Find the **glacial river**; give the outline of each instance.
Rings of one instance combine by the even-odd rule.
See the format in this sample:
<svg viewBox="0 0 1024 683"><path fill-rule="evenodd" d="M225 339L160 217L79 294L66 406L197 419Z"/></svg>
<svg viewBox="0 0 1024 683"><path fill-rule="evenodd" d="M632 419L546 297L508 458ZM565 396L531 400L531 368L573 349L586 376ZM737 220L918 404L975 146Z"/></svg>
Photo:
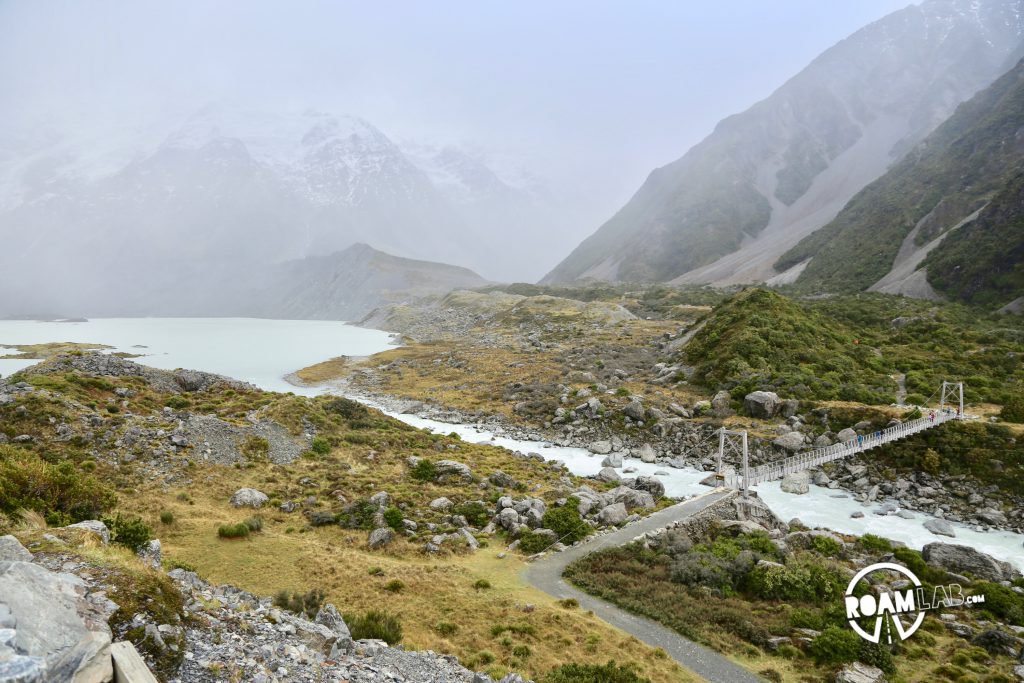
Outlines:
<svg viewBox="0 0 1024 683"><path fill-rule="evenodd" d="M295 321L252 319L179 319L143 318L135 319L101 319L80 323L0 321L0 346L62 341L107 344L118 350L142 355L136 361L163 369L188 368L214 372L252 383L264 389L314 395L322 390L292 386L283 378L290 372L336 356L366 356L391 348L394 335L331 321ZM935 540L969 545L1024 569L1024 536L1007 532L979 532L955 523L956 539L933 535L921 526L930 516L914 513L913 519L873 514L882 502L863 505L837 490L813 486L808 494L796 495L782 492L777 482L757 486L756 491L782 519L798 518L806 524L852 534L874 533L918 548ZM385 411L410 425L443 433L454 432L466 441L490 443L523 453L535 452L550 460L561 460L575 474L584 476L598 473L603 456L591 455L587 450L506 438L472 425L456 425ZM699 483L708 473L625 459L624 468L635 468L636 473L657 476L664 484L668 495L681 498L708 490ZM27 360L0 360L0 376L6 376L37 361ZM851 518L854 511L863 512L863 518Z"/></svg>

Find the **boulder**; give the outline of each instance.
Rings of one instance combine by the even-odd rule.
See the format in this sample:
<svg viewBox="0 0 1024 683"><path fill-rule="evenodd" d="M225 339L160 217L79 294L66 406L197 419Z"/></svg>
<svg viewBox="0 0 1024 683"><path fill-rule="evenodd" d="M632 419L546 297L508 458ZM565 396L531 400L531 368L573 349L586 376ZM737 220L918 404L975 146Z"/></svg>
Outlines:
<svg viewBox="0 0 1024 683"><path fill-rule="evenodd" d="M368 544L371 549L376 549L384 547L392 542L394 538L394 533L390 527L381 527L373 530L370 534L368 540Z"/></svg>
<svg viewBox="0 0 1024 683"><path fill-rule="evenodd" d="M0 605L5 606L14 625L7 637L9 647L16 655L13 667L24 671L29 677L16 678L12 676L3 680L74 681L78 683L102 683L112 679L113 671L110 654L111 632L104 616L84 599L85 587L82 580L71 574L52 572L32 562L0 562ZM40 669L46 673L39 679L31 679L31 671ZM0 670L7 664L0 662Z"/></svg>
<svg viewBox="0 0 1024 683"><path fill-rule="evenodd" d="M610 441L606 440L599 440L601 441L596 441L590 444L589 450L595 454L604 455L611 453L612 449L612 445Z"/></svg>
<svg viewBox="0 0 1024 683"><path fill-rule="evenodd" d="M25 562L31 562L33 558L32 554L26 549L22 545L13 535L0 536L0 562L14 561Z"/></svg>
<svg viewBox="0 0 1024 683"><path fill-rule="evenodd" d="M631 400L623 409L622 411L624 415L636 421L640 421L644 419L646 415L646 411L642 403L638 400Z"/></svg>
<svg viewBox="0 0 1024 683"><path fill-rule="evenodd" d="M603 467L596 476L599 481L612 482L620 481L621 477L616 470L610 467Z"/></svg>
<svg viewBox="0 0 1024 683"><path fill-rule="evenodd" d="M471 480L473 475L470 467L463 463L452 460L442 460L435 463L437 474L439 478L457 478L465 480Z"/></svg>
<svg viewBox="0 0 1024 683"><path fill-rule="evenodd" d="M380 491L369 497L368 502L379 508L384 508L388 507L391 501L390 495L384 491Z"/></svg>
<svg viewBox="0 0 1024 683"><path fill-rule="evenodd" d="M444 512L452 508L454 504L451 500L446 497L439 497L430 502L429 505L430 509L437 511Z"/></svg>
<svg viewBox="0 0 1024 683"><path fill-rule="evenodd" d="M241 488L234 493L230 500L231 505L235 507L243 507L260 508L269 501L269 497L262 492L251 488Z"/></svg>
<svg viewBox="0 0 1024 683"><path fill-rule="evenodd" d="M799 401L795 399L787 399L782 401L781 405L779 409L779 414L783 417L788 419L796 415L799 408Z"/></svg>
<svg viewBox="0 0 1024 683"><path fill-rule="evenodd" d="M507 531L512 531L518 528L520 521L519 513L514 508L503 508L497 516L497 522L501 527Z"/></svg>
<svg viewBox="0 0 1024 683"><path fill-rule="evenodd" d="M775 416L778 411L781 404L780 398L775 392L761 391L755 391L748 394L744 397L744 408L747 413L753 417L765 419L769 419Z"/></svg>
<svg viewBox="0 0 1024 683"><path fill-rule="evenodd" d="M649 492L642 490L638 490L624 486L620 486L610 491L606 494L613 502L624 504L627 510L633 510L639 508L647 509L655 507L655 501L653 496Z"/></svg>
<svg viewBox="0 0 1024 683"><path fill-rule="evenodd" d="M814 484L818 486L824 487L828 486L831 482L830 478L823 470L818 470L814 472L812 478Z"/></svg>
<svg viewBox="0 0 1024 683"><path fill-rule="evenodd" d="M641 475L634 480L631 487L637 490L645 491L651 494L655 501L659 500L665 496L665 487L663 483L654 477Z"/></svg>
<svg viewBox="0 0 1024 683"><path fill-rule="evenodd" d="M776 446L791 452L797 451L803 448L805 443L803 435L800 432L792 431L779 436L772 442Z"/></svg>
<svg viewBox="0 0 1024 683"><path fill-rule="evenodd" d="M322 606L314 619L315 623L325 627L335 635L336 639L329 654L333 660L338 654L350 652L354 646L350 631L341 615L332 604L328 603Z"/></svg>
<svg viewBox="0 0 1024 683"><path fill-rule="evenodd" d="M843 442L847 442L851 440L856 439L857 433L853 429L849 428L845 428L837 434L838 441Z"/></svg>
<svg viewBox="0 0 1024 683"><path fill-rule="evenodd" d="M791 473L784 475L781 485L782 491L793 494L805 494L809 492L809 481L810 479L808 471L800 471L802 472Z"/></svg>
<svg viewBox="0 0 1024 683"><path fill-rule="evenodd" d="M1004 655L1016 659L1021 650L1021 640L1015 636L995 628L990 628L976 635L970 642L974 645L983 648L991 654L996 655Z"/></svg>
<svg viewBox="0 0 1024 683"><path fill-rule="evenodd" d="M944 520L935 518L925 521L923 525L925 529L934 534L954 538L956 534L954 529L950 523Z"/></svg>
<svg viewBox="0 0 1024 683"><path fill-rule="evenodd" d="M618 453L611 453L604 458L601 463L602 467L606 467L617 468L622 467L623 461L622 454Z"/></svg>
<svg viewBox="0 0 1024 683"><path fill-rule="evenodd" d="M88 520L69 525L69 528L82 529L94 534L100 538L103 545L109 544L110 540L110 532L104 522L97 520Z"/></svg>
<svg viewBox="0 0 1024 683"><path fill-rule="evenodd" d="M628 516L628 512L624 503L616 503L606 507L598 514L597 518L600 524L607 526L617 526L623 523Z"/></svg>
<svg viewBox="0 0 1024 683"><path fill-rule="evenodd" d="M845 666L837 672L834 679L835 683L884 683L886 680L884 672L876 667L858 662L854 662Z"/></svg>
<svg viewBox="0 0 1024 683"><path fill-rule="evenodd" d="M833 440L826 435L822 434L815 438L813 442L813 448L818 449L826 448L833 445Z"/></svg>
<svg viewBox="0 0 1024 683"><path fill-rule="evenodd" d="M512 487L516 485L515 479L510 475L500 470L495 470L488 478L491 484L504 488Z"/></svg>
<svg viewBox="0 0 1024 683"><path fill-rule="evenodd" d="M162 562L162 547L159 539L152 539L142 546L137 553L138 557L146 564L154 569L160 569Z"/></svg>
<svg viewBox="0 0 1024 683"><path fill-rule="evenodd" d="M923 559L928 563L954 573L961 574L970 574L977 578L994 582L1011 581L1022 576L1010 563L1000 561L971 547L937 542L925 545L922 551Z"/></svg>
<svg viewBox="0 0 1024 683"><path fill-rule="evenodd" d="M731 416L734 412L731 407L731 397L728 391L721 390L715 394L711 401L712 413L716 418L723 418Z"/></svg>
<svg viewBox="0 0 1024 683"><path fill-rule="evenodd" d="M657 456L656 452L650 444L646 443L639 448L638 456L644 463L652 463L656 462Z"/></svg>

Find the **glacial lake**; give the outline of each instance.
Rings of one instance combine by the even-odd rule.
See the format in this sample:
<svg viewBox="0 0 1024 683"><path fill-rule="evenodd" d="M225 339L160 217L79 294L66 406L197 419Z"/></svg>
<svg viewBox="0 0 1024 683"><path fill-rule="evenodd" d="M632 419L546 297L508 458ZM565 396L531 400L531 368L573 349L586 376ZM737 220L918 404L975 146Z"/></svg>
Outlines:
<svg viewBox="0 0 1024 683"><path fill-rule="evenodd" d="M0 346L61 342L96 343L115 347L109 350L141 355L136 362L163 369L181 368L203 370L250 382L266 390L313 394L316 390L302 389L286 382L284 378L288 373L337 356L368 356L391 348L394 337L391 333L356 327L339 321L279 320L242 318L114 318L74 322L0 321ZM0 376L7 376L38 361L32 360L0 359ZM0 356L15 352L0 349Z"/></svg>
<svg viewBox="0 0 1024 683"><path fill-rule="evenodd" d="M197 318L141 318L137 319L98 319L80 323L0 321L0 345L58 342L98 343L113 346L112 350L142 355L135 361L162 369L188 368L213 372L253 383L263 389L309 395L320 393L321 389L298 388L283 378L293 371L338 356L367 356L394 347L393 334L351 326L342 322ZM795 495L782 492L778 482L759 485L755 490L782 519L800 518L804 523L850 534L874 533L920 549L924 544L936 541L969 545L1024 569L1024 536L1009 532L982 532L954 523L957 538L937 537L922 527L929 516L915 512L912 519L873 514L883 501L864 506L840 491L813 486L808 494ZM522 453L535 452L550 460L561 460L575 475L586 476L598 473L603 458L581 448L558 447L547 443L517 440L497 435L475 425L456 425L385 411L410 425L443 433L454 433L467 442L487 442ZM691 468L677 469L626 458L623 467L636 469L635 474L658 475L670 497L684 498L708 491L698 483L708 474ZM0 360L0 377L39 361L30 360ZM862 519L849 516L856 511L864 513Z"/></svg>

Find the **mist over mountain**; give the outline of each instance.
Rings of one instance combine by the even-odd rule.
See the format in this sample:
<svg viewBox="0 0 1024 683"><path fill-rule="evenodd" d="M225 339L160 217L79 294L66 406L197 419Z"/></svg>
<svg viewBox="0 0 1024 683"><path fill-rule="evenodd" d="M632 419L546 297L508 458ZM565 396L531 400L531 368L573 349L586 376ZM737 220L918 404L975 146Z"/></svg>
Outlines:
<svg viewBox="0 0 1024 683"><path fill-rule="evenodd" d="M518 187L467 152L451 145L436 149L420 146L409 154L372 124L357 117L310 111L292 114L211 105L198 112L158 142L136 139L70 144L59 137L6 141L0 190L0 224L5 230L5 251L15 257L0 275L0 284L9 300L3 313L62 310L85 314L101 309L112 313L204 310L225 297L222 283L284 261L325 256L364 242L394 255L469 265L498 277L511 277L509 255L522 255L562 213L539 179Z"/></svg>
<svg viewBox="0 0 1024 683"><path fill-rule="evenodd" d="M778 257L803 238L829 222L860 189L881 175L953 112L956 107L1011 67L1024 35L1024 4L1019 0L927 0L872 23L830 48L766 99L718 124L714 132L677 161L653 172L631 201L546 277L546 282L562 282L585 278L724 284L770 280L780 274L772 267Z"/></svg>

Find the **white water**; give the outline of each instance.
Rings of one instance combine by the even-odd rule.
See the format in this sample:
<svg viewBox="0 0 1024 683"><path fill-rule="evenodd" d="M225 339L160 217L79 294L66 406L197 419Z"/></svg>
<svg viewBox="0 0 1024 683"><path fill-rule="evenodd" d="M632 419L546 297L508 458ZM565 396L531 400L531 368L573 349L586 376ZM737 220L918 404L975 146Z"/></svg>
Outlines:
<svg viewBox="0 0 1024 683"><path fill-rule="evenodd" d="M122 318L118 319L98 319L80 323L21 321L0 321L0 345L70 342L106 344L119 351L142 355L137 362L163 369L187 368L217 373L252 383L264 389L275 391L315 394L318 390L297 388L283 380L287 373L338 356L366 356L388 349L392 338L389 333L356 327L335 321L298 321L238 318ZM0 361L0 376L6 376L38 361L10 359Z"/></svg>
<svg viewBox="0 0 1024 683"><path fill-rule="evenodd" d="M363 356L389 349L392 335L329 321L290 321L253 319L101 319L83 323L49 323L26 321L0 321L0 344L27 344L64 341L108 344L118 351L146 354L136 361L164 369L185 368L209 371L247 381L265 389L315 395L322 389L294 387L283 379L287 373L339 355ZM935 536L921 526L928 516L915 513L915 520L872 514L880 504L863 505L835 490L813 486L809 494L795 495L781 492L778 481L757 486L757 492L782 519L799 518L806 524L852 534L874 533L918 549L928 542L939 541L969 545L1024 569L1024 536L1008 532L981 533L955 523L956 539ZM572 473L582 476L597 474L603 458L580 448L568 448L498 436L471 425L455 425L385 410L389 414L411 425L441 433L455 433L465 441L490 443L523 453L535 452L550 460L561 460ZM698 483L709 474L691 468L679 469L627 459L623 467L636 469L636 474L655 475L664 483L667 495L680 498L708 491ZM37 361L0 360L0 375L9 374ZM854 510L865 513L861 520L849 517Z"/></svg>
<svg viewBox="0 0 1024 683"><path fill-rule="evenodd" d="M914 512L914 519L907 519L894 515L877 515L873 512L880 507L883 501L865 505L858 502L842 491L811 485L809 494L797 495L783 492L778 481L758 485L755 490L776 514L786 521L797 517L807 526L828 528L838 532L859 535L870 533L904 543L912 548L921 549L925 544L937 541L971 546L1024 570L1024 535L1004 531L980 532L953 522L956 538L937 536L925 529L922 524L932 516ZM457 433L464 441L485 442L523 453L535 452L550 460L561 460L575 475L586 476L596 474L601 468L602 456L592 454L585 449L553 446L542 442L517 440L495 435L487 430L467 425L455 425L385 410L389 414L411 425L441 433ZM698 483L710 474L691 468L677 469L658 464L649 464L633 459L625 459L622 468L635 468L636 472L625 476L664 474L656 475L666 488L666 495L680 498L707 492L708 488ZM861 511L864 518L851 518L851 513Z"/></svg>

